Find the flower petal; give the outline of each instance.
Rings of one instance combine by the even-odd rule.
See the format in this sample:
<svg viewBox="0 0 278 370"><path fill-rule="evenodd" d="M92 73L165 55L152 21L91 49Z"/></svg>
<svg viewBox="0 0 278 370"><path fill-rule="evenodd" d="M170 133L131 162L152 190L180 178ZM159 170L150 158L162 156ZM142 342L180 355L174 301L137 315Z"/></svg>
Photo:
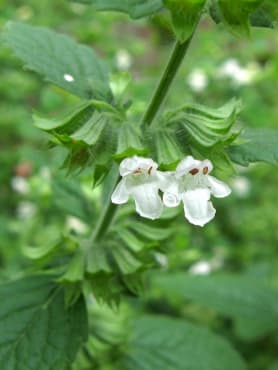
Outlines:
<svg viewBox="0 0 278 370"><path fill-rule="evenodd" d="M214 218L216 211L213 206L209 199L210 199L210 193L209 189L201 188L196 189L188 191L182 194L182 198L184 205L184 211L186 219L191 223L195 225L203 226L207 223Z"/></svg>
<svg viewBox="0 0 278 370"><path fill-rule="evenodd" d="M179 184L176 179L173 178L171 183L166 187L160 190L164 191L163 196L163 202L165 206L170 208L175 207L176 207L180 204L181 198L180 192L179 189Z"/></svg>
<svg viewBox="0 0 278 370"><path fill-rule="evenodd" d="M193 158L192 156L187 156L186 158L181 161L178 165L176 169L176 177L178 178L186 174L190 171L194 169L200 169L202 162Z"/></svg>
<svg viewBox="0 0 278 370"><path fill-rule="evenodd" d="M160 217L162 213L163 209L163 205L160 197L158 193L158 186L153 183L146 183L133 187L130 191L130 195L134 198L136 207L136 211L143 217L151 219L156 219Z"/></svg>
<svg viewBox="0 0 278 370"><path fill-rule="evenodd" d="M118 184L112 194L111 199L112 203L117 204L123 204L127 202L129 198L129 192L128 192L126 187L126 183L125 179L122 179Z"/></svg>
<svg viewBox="0 0 278 370"><path fill-rule="evenodd" d="M135 156L128 158L126 158L122 161L120 165L119 170L121 176L126 176L130 174L133 174L135 170L141 169L143 173L144 172L148 172L151 168L151 171L156 170L158 166L156 162L154 162L151 158L147 158Z"/></svg>
<svg viewBox="0 0 278 370"><path fill-rule="evenodd" d="M231 190L229 186L225 183L219 180L212 176L207 176L207 182L212 194L216 197L220 198L228 196L231 192Z"/></svg>

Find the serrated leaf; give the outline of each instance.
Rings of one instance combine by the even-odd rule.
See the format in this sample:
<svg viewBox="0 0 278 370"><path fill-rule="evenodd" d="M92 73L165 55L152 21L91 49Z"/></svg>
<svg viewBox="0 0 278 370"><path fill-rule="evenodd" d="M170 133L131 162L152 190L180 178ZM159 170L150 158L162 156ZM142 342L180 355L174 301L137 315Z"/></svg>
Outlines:
<svg viewBox="0 0 278 370"><path fill-rule="evenodd" d="M84 301L81 299L68 310L65 307L63 291L52 282L52 278L48 276L33 276L9 283L0 286L0 295L2 303L0 309L0 329L1 333L0 346L0 365L1 369L10 370L42 370L63 369L71 364L78 350L87 338L87 331L88 327L86 311Z"/></svg>
<svg viewBox="0 0 278 370"><path fill-rule="evenodd" d="M251 163L260 162L265 162L270 164L277 165L278 163L278 130L270 129L245 129L239 137L238 140L243 142L239 145L233 145L228 148L228 153L232 161L243 166L247 166Z"/></svg>
<svg viewBox="0 0 278 370"><path fill-rule="evenodd" d="M123 12L129 14L133 18L140 18L151 15L159 11L163 8L162 0L73 0L81 3L93 5L96 10L103 11L116 11Z"/></svg>
<svg viewBox="0 0 278 370"><path fill-rule="evenodd" d="M205 307L211 308L215 310L219 313L229 317L260 321L266 325L272 324L272 329L278 321L278 292L272 289L264 283L253 278L229 274L203 277L197 276L192 276L180 273L169 275L160 275L154 280L154 284L164 294L191 300Z"/></svg>
<svg viewBox="0 0 278 370"><path fill-rule="evenodd" d="M32 70L42 75L47 80L57 85L73 94L85 99L89 99L96 98L102 100L110 100L112 95L110 91L108 73L105 66L97 57L91 48L77 43L68 37L42 27L37 27L15 22L9 22L4 31L4 38L16 55L25 63L27 68Z"/></svg>
<svg viewBox="0 0 278 370"><path fill-rule="evenodd" d="M145 315L135 321L131 330L131 334L128 345L128 351L123 353L122 357L116 365L116 369L121 370L184 370L242 370L246 369L245 365L239 354L234 350L226 340L204 328L199 327L183 320L164 317Z"/></svg>
<svg viewBox="0 0 278 370"><path fill-rule="evenodd" d="M202 10L206 0L163 0L165 7L169 9L171 13L172 17L172 22L174 31L177 37L180 42L185 42L192 34L196 24L198 21Z"/></svg>

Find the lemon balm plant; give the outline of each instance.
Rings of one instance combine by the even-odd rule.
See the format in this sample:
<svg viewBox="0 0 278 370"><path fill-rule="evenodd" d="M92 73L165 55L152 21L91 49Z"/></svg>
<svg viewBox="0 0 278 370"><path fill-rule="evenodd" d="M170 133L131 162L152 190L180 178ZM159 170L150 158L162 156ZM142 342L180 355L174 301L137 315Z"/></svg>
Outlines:
<svg viewBox="0 0 278 370"><path fill-rule="evenodd" d="M89 237L61 235L53 242L50 234L47 244L27 250L29 257L36 262L37 272L0 287L2 303L0 310L1 320L0 365L3 370L52 369L149 369L176 370L191 369L245 369L245 364L239 353L224 338L185 320L139 313L135 301L119 306L120 298L142 295L144 274L157 268L157 252L165 252L175 233L179 215L183 213L184 227L203 226L214 219L216 211L210 197L227 197L230 193L228 182L234 171L233 163L246 165L259 161L271 162L278 154L274 144L278 139L276 131L243 129L237 120L242 106L235 98L218 108L184 102L184 106L165 108L163 104L177 72L187 53L201 18L211 16L215 22L221 25L220 32L226 27L233 35L245 37L247 43L251 26L274 27L278 16L276 0L211 0L132 0L128 1L106 0L82 0L97 11L121 11L136 19L160 14L169 21L176 37L174 48L160 80L142 117L138 118L125 91L129 80L127 75L113 76L93 50L51 30L19 23L9 23L4 32L5 41L28 68L42 75L45 79L80 98L80 103L63 116L53 118L34 115L35 126L49 134L49 145L63 148L67 153L63 166L70 174L75 175L84 170L90 171L93 183L102 187L100 213L94 215L92 232ZM222 279L190 280L184 274L168 275L151 278L151 285L166 293L171 291L215 308L221 313L228 313L251 320L254 307L263 314L262 325L268 329L277 319L277 299L267 287L228 277ZM224 292L230 290L234 301L228 302ZM238 294L249 299L237 302ZM104 303L116 306L113 313Z"/></svg>

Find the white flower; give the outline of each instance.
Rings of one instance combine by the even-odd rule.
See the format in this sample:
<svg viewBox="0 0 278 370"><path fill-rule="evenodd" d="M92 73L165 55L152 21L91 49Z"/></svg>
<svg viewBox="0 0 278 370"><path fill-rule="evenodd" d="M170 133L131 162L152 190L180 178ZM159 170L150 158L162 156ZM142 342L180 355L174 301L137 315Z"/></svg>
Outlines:
<svg viewBox="0 0 278 370"><path fill-rule="evenodd" d="M36 205L31 202L27 201L23 201L19 203L17 208L16 211L18 218L22 219L23 220L27 220L32 218L35 216L37 209Z"/></svg>
<svg viewBox="0 0 278 370"><path fill-rule="evenodd" d="M189 75L187 81L192 90L197 93L201 92L206 88L208 84L208 80L207 76L203 70L199 69L194 69Z"/></svg>
<svg viewBox="0 0 278 370"><path fill-rule="evenodd" d="M20 194L24 195L29 193L30 189L29 184L25 178L20 176L16 176L12 178L11 182L11 186L14 191Z"/></svg>
<svg viewBox="0 0 278 370"><path fill-rule="evenodd" d="M229 195L231 191L228 185L212 176L208 175L213 168L212 163L208 160L200 161L195 159L190 155L180 162L176 169L175 175L169 183L169 186L164 188L163 203L168 207L176 207L182 200L184 207L184 212L187 220L194 225L203 226L214 218L216 211L211 202L210 199L211 194L216 197L225 197Z"/></svg>
<svg viewBox="0 0 278 370"><path fill-rule="evenodd" d="M238 197L242 198L246 198L249 195L251 187L250 181L246 177L242 176L237 176L239 177L234 178L231 185L232 185L232 188Z"/></svg>
<svg viewBox="0 0 278 370"><path fill-rule="evenodd" d="M189 269L189 273L196 275L207 275L211 273L212 271L212 266L210 262L203 260L202 260L193 264Z"/></svg>
<svg viewBox="0 0 278 370"><path fill-rule="evenodd" d="M247 85L251 83L252 83L256 76L259 72L259 66L255 63L249 63L246 67L242 67L236 59L229 59L219 68L218 73L219 77L227 77L232 79L235 85L240 86Z"/></svg>
<svg viewBox="0 0 278 370"><path fill-rule="evenodd" d="M136 211L143 217L151 219L159 218L163 210L163 204L158 192L163 188L163 182L165 177L163 173L157 170L158 164L151 159L134 156L133 157L124 159L121 163L119 169L122 179L116 187L111 198L112 202L116 204L123 204L127 202L130 196L134 199L136 207Z"/></svg>
<svg viewBox="0 0 278 370"><path fill-rule="evenodd" d="M116 64L117 68L121 71L125 71L129 70L132 64L132 58L128 51L124 49L121 49L117 51L116 58Z"/></svg>
<svg viewBox="0 0 278 370"><path fill-rule="evenodd" d="M79 218L72 216L67 216L66 221L66 225L67 229L75 231L77 233L82 234L88 231L88 228L86 224L82 222Z"/></svg>

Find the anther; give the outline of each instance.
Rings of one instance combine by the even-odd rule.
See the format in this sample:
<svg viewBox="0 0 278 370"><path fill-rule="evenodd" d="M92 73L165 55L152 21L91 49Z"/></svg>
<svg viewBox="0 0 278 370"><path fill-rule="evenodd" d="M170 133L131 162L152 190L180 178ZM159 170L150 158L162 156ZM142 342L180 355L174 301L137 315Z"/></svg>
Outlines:
<svg viewBox="0 0 278 370"><path fill-rule="evenodd" d="M147 172L149 176L150 175L153 168L152 165L148 170Z"/></svg>
<svg viewBox="0 0 278 370"><path fill-rule="evenodd" d="M193 169L189 171L192 175L196 175L199 171L197 168L193 168Z"/></svg>
<svg viewBox="0 0 278 370"><path fill-rule="evenodd" d="M209 171L208 167L207 166L203 168L203 174L206 175Z"/></svg>

